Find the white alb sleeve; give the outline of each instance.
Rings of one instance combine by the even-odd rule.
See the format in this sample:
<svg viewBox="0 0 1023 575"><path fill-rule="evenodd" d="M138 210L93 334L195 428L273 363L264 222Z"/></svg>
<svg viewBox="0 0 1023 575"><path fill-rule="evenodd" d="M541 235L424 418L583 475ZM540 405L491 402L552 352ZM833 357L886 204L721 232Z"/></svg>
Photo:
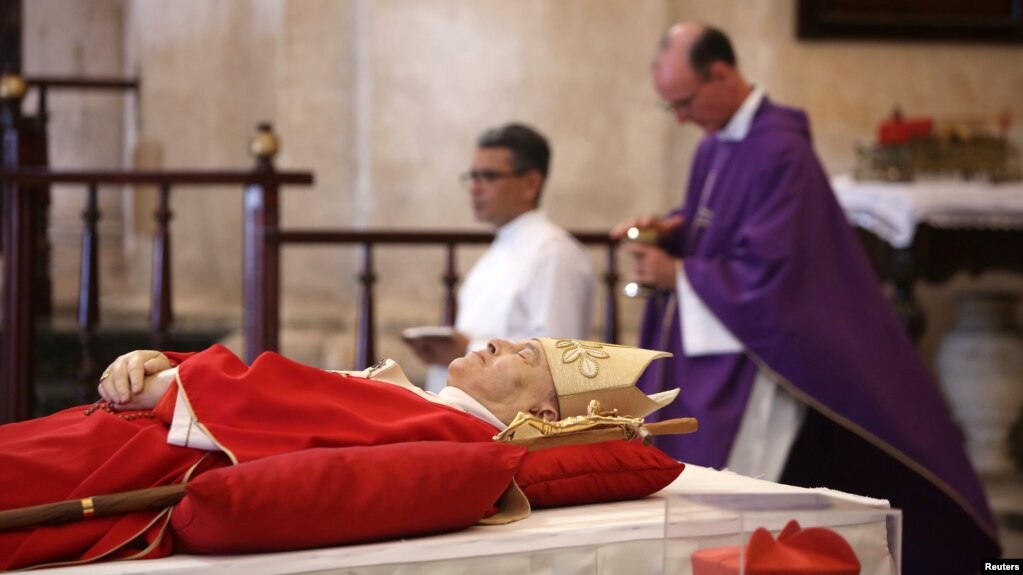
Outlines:
<svg viewBox="0 0 1023 575"><path fill-rule="evenodd" d="M739 341L706 306L693 289L684 271L684 263L676 266L676 287L679 304L678 311L682 327L682 348L687 357L742 352L743 346Z"/></svg>

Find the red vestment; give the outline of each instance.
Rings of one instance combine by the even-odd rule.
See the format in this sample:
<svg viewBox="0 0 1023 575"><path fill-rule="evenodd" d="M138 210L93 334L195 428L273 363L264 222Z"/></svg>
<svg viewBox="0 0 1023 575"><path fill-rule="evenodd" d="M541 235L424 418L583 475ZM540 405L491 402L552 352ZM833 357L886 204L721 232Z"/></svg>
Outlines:
<svg viewBox="0 0 1023 575"><path fill-rule="evenodd" d="M429 401L398 385L330 372L299 364L273 353L264 353L249 367L225 348L217 345L192 356L168 354L179 365L179 388L171 386L152 418L124 419L124 415L98 410L85 416L86 407L76 407L45 417L0 427L0 510L182 482L207 469L315 447L347 447L419 441L490 441L496 428L462 411ZM169 554L173 547L166 529L171 510L141 512L0 534L0 569L12 569L57 562L85 562L100 558L159 557ZM196 421L225 452L209 452L166 444L167 428L177 393L182 393Z"/></svg>

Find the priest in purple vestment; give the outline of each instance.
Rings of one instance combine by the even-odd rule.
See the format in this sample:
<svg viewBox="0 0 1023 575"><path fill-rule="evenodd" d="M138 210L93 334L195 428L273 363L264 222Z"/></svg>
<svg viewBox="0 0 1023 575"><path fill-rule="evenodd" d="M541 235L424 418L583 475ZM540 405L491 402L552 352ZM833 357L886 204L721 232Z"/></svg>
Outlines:
<svg viewBox="0 0 1023 575"><path fill-rule="evenodd" d="M999 556L995 522L948 410L882 291L813 149L807 117L802 111L777 105L740 75L730 41L720 30L690 21L675 26L665 35L652 68L654 86L679 123L693 122L708 133L696 151L684 204L666 217L635 217L621 223L611 234L619 238L632 226L654 228L660 236L659 245L627 244L624 248L636 258L632 280L663 288L647 304L640 346L674 352L674 356L646 374L641 385L648 394L681 386L680 398L659 417L696 416L701 424L700 433L663 439L658 445L682 461L713 467L724 467L786 483L814 487L823 486L885 499L904 512L904 573L976 573L981 559Z"/></svg>

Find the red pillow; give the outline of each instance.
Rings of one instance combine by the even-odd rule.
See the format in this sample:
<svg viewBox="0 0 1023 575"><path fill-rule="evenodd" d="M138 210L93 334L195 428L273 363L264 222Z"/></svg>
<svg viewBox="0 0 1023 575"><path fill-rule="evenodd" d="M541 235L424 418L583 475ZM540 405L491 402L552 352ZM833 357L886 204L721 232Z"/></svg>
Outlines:
<svg viewBox="0 0 1023 575"><path fill-rule="evenodd" d="M635 499L647 496L661 490L677 478L684 468L684 464L676 461L655 447L645 446L639 441L609 441L609 442L544 449L527 453L516 476L516 481L534 508L552 507Z"/></svg>
<svg viewBox="0 0 1023 575"><path fill-rule="evenodd" d="M172 528L177 542L185 551L203 553L236 553L307 548L450 531L469 527L485 515L510 483L525 451L522 447L498 443L415 442L366 447L322 448L280 455L206 472L188 484L187 495L172 512Z"/></svg>

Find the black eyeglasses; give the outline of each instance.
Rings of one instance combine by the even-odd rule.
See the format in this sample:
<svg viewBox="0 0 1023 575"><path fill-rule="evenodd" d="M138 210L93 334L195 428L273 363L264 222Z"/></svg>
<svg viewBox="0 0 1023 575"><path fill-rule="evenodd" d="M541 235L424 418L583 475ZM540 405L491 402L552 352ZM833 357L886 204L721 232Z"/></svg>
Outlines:
<svg viewBox="0 0 1023 575"><path fill-rule="evenodd" d="M465 184L483 182L489 184L501 179L517 177L522 175L528 170L515 170L507 172L500 172L493 170L483 169L481 170L472 170L460 175L460 180Z"/></svg>
<svg viewBox="0 0 1023 575"><path fill-rule="evenodd" d="M670 102L664 101L658 102L658 107L663 111L667 113L676 113L680 111L684 112L688 114L693 104L700 94L701 93L703 84L701 82L691 96Z"/></svg>

